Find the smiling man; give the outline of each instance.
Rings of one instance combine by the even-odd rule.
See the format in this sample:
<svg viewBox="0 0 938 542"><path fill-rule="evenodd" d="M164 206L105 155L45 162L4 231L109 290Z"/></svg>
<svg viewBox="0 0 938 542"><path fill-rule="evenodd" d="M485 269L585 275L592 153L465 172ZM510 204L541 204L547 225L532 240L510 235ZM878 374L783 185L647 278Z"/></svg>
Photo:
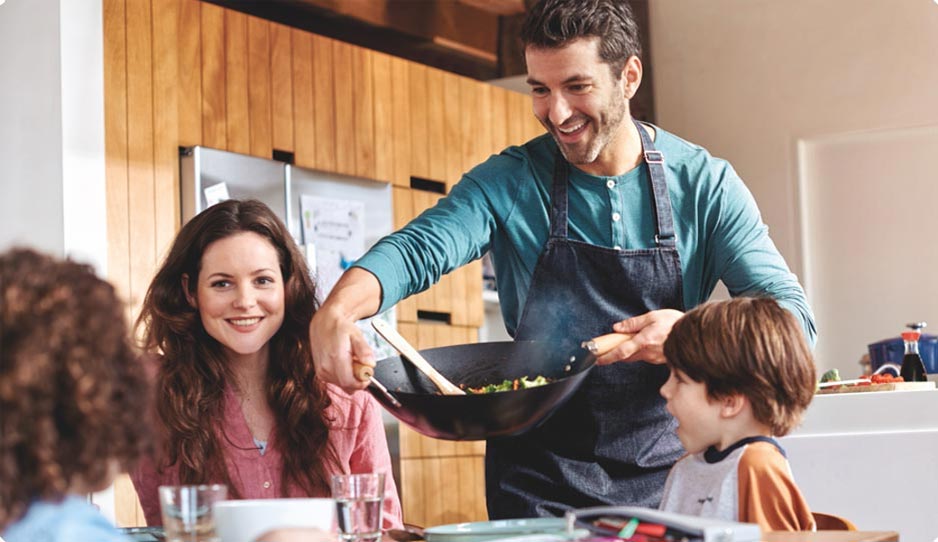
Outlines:
<svg viewBox="0 0 938 542"><path fill-rule="evenodd" d="M492 251L505 326L515 339L551 340L564 352L588 338L615 330L635 336L601 358L576 395L541 426L522 436L489 440L486 461L487 503L491 519L555 514L566 508L611 504L657 505L668 469L683 452L658 390L669 376L661 346L681 312L706 300L721 279L732 294L773 296L798 319L810 341L814 339L814 322L802 289L773 244L750 193L728 163L662 129L633 121L628 104L643 79L638 30L627 3L621 0L543 0L530 11L522 31L534 112L549 133L509 149L468 171L448 195L401 230L381 241L345 274L314 318L309 331L318 374L350 390L366 387L352 375L352 358L373 364L373 355L354 323L434 284L442 275Z"/></svg>
<svg viewBox="0 0 938 542"><path fill-rule="evenodd" d="M562 48L530 46L525 55L529 74L527 81L531 88L535 115L553 137L565 159L587 173L595 175L616 175L622 168L620 162L628 156L637 157L636 149L628 149L617 143L631 140L637 144L637 136L630 138L634 125L625 121L629 109L625 94L632 95L640 82L641 72L638 57L630 57L624 76L614 75L599 59L600 37L589 37L576 40Z"/></svg>

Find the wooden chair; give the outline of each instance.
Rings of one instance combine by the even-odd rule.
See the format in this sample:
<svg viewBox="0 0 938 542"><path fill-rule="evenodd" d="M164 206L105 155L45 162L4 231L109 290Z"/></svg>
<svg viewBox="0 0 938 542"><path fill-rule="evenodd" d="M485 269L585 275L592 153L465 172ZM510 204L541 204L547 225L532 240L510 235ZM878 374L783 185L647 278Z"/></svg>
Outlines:
<svg viewBox="0 0 938 542"><path fill-rule="evenodd" d="M811 512L816 523L816 527L818 531L827 530L856 531L857 527L852 522L845 518L831 514L816 512Z"/></svg>

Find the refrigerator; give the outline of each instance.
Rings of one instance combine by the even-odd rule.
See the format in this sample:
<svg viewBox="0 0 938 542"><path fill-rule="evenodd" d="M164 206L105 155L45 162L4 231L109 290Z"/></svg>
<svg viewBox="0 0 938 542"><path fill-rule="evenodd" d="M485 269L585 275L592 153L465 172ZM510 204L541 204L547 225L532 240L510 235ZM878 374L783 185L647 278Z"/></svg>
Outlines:
<svg viewBox="0 0 938 542"><path fill-rule="evenodd" d="M393 230L392 188L388 183L297 167L286 162L197 146L180 149L181 217L183 223L214 203L228 199L257 199L268 205L284 222L306 258L321 302L329 292L341 273L378 240ZM379 358L396 353L378 336L372 344ZM377 336L364 321L362 327L369 339ZM392 312L381 317L394 324Z"/></svg>
<svg viewBox="0 0 938 542"><path fill-rule="evenodd" d="M257 199L268 205L284 222L306 256L321 296L328 294L340 274L379 239L393 230L392 187L387 183L297 167L289 163L197 146L180 149L181 215L183 223L211 205L226 199Z"/></svg>

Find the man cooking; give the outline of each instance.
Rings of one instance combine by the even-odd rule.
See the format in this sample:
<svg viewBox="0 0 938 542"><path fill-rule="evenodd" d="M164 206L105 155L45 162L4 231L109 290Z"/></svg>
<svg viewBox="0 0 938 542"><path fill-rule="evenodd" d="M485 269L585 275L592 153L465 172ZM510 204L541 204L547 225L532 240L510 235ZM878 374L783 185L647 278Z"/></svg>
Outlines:
<svg viewBox="0 0 938 542"><path fill-rule="evenodd" d="M534 112L549 133L493 156L467 173L449 194L398 232L380 241L344 275L313 319L310 329L317 374L352 391L367 386L352 375L352 360L373 365L375 357L353 322L389 308L401 299L430 287L443 275L492 250L505 326L515 339L551 339L562 349L613 330L635 336L601 359L574 397L541 426L522 436L489 440L485 476L490 519L554 514L563 509L608 504L657 506L668 469L683 452L658 390L668 377L661 346L681 312L706 300L720 279L733 295L767 295L775 298L798 318L811 342L815 335L813 318L801 287L769 237L754 200L730 164L655 126L637 123L630 117L629 102L642 81L642 62L637 27L627 4L621 0L543 0L528 13L522 33Z"/></svg>

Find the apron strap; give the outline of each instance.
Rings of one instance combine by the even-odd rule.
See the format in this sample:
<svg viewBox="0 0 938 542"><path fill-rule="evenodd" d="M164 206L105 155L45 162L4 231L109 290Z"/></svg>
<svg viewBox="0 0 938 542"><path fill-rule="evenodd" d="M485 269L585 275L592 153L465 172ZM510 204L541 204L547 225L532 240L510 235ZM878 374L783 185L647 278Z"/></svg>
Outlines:
<svg viewBox="0 0 938 542"><path fill-rule="evenodd" d="M554 160L554 169L552 183L551 201L550 222L550 238L555 239L566 239L568 232L568 196L567 191L569 171L569 165L558 147L555 153Z"/></svg>
<svg viewBox="0 0 938 542"><path fill-rule="evenodd" d="M655 242L658 247L676 247L676 242L672 214L672 210L664 166L664 156L662 152L657 150L646 131L639 122L632 119L639 133L642 144L645 162L649 169L656 222L656 229Z"/></svg>
<svg viewBox="0 0 938 542"><path fill-rule="evenodd" d="M672 210L664 166L664 154L655 148L654 144L640 123L633 119L641 140L645 162L648 168L653 200L653 208L656 226L655 242L657 247L676 247L676 242L672 214ZM568 187L569 165L558 148L555 153L551 197L550 226L550 238L566 239L568 232Z"/></svg>

